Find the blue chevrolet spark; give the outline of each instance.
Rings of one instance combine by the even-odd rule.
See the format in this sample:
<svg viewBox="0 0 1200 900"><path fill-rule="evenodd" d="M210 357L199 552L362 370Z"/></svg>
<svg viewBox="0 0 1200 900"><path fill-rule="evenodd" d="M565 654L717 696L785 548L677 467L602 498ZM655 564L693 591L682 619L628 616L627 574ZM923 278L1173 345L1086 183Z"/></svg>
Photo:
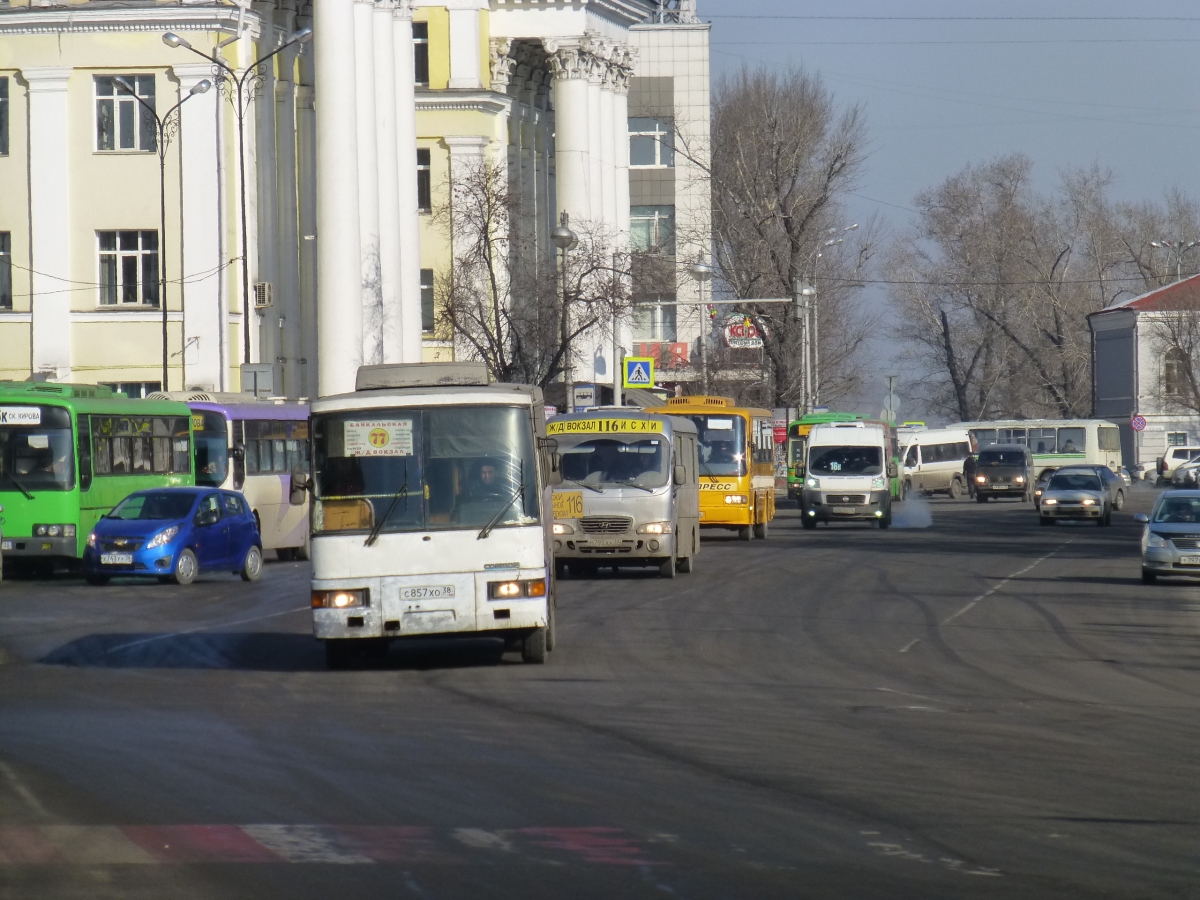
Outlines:
<svg viewBox="0 0 1200 900"><path fill-rule="evenodd" d="M131 494L99 521L88 537L83 560L86 580L92 584L105 584L112 576L157 576L161 582L191 583L202 570L229 571L254 582L262 572L261 540L256 519L242 497L237 493L206 488L180 487L142 490Z"/></svg>

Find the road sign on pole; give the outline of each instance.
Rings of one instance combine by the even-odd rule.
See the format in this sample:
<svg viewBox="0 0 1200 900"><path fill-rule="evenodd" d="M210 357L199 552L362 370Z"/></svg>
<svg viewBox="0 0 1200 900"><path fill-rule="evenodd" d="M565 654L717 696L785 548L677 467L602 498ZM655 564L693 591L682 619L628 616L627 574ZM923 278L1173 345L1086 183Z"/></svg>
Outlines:
<svg viewBox="0 0 1200 900"><path fill-rule="evenodd" d="M1145 430L1147 426L1147 422L1144 416L1138 415L1134 415L1131 419L1131 427L1136 432L1140 432Z"/></svg>
<svg viewBox="0 0 1200 900"><path fill-rule="evenodd" d="M655 361L653 357L626 357L623 361L623 387L628 388L653 388L655 384Z"/></svg>

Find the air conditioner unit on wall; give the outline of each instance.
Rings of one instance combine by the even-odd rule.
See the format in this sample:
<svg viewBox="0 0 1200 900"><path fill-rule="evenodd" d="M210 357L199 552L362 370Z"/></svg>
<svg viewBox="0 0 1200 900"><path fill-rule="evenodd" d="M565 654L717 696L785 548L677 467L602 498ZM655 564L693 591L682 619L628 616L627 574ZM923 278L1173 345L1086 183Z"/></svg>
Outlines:
<svg viewBox="0 0 1200 900"><path fill-rule="evenodd" d="M273 305L273 284L268 282L257 282L253 284L254 302L255 309L259 310L270 309Z"/></svg>

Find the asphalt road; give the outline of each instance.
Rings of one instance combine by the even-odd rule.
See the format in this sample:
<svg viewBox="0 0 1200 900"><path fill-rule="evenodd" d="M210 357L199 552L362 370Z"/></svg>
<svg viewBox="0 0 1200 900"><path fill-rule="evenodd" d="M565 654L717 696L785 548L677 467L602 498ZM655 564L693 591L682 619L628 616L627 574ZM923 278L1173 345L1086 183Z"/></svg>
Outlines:
<svg viewBox="0 0 1200 900"><path fill-rule="evenodd" d="M546 666L528 666L489 642L396 644L382 669L328 673L308 627L306 564L272 563L255 586L216 576L186 588L128 583L93 589L68 578L0 585L0 897L7 898L596 898L1199 897L1200 886L1200 584L1140 584L1133 511L1147 509L1154 492L1145 487L1108 530L1085 525L1039 528L1029 507L933 500L931 528L801 530L794 510L782 511L765 543L706 538L696 573L668 581L637 573L560 583L558 648ZM921 525L922 510L911 506L899 520Z"/></svg>

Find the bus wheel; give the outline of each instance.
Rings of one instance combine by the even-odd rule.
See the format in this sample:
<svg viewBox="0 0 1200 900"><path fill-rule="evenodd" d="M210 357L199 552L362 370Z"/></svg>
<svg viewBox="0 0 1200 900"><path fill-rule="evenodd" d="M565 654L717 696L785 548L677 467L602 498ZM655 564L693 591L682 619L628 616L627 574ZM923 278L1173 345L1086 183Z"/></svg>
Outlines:
<svg viewBox="0 0 1200 900"><path fill-rule="evenodd" d="M689 556L678 559L676 568L679 573L690 574L693 570L693 557Z"/></svg>
<svg viewBox="0 0 1200 900"><path fill-rule="evenodd" d="M538 664L545 664L548 647L547 642L547 628L536 628L523 639L521 647L522 659L525 663Z"/></svg>
<svg viewBox="0 0 1200 900"><path fill-rule="evenodd" d="M172 578L175 583L181 585L191 584L196 578L198 571L198 565L194 553L189 549L184 549L180 554L175 565Z"/></svg>
<svg viewBox="0 0 1200 900"><path fill-rule="evenodd" d="M763 540L767 539L768 535L768 523L764 521L761 523L753 526L754 536L756 539Z"/></svg>
<svg viewBox="0 0 1200 900"><path fill-rule="evenodd" d="M98 586L106 585L109 581L109 576L97 573L89 573L84 576L86 581L89 585Z"/></svg>
<svg viewBox="0 0 1200 900"><path fill-rule="evenodd" d="M671 556L662 561L659 566L659 576L666 578L674 578L677 570L675 557Z"/></svg>
<svg viewBox="0 0 1200 900"><path fill-rule="evenodd" d="M748 526L738 527L737 532L738 540L743 541L750 541L752 538L752 526L746 525Z"/></svg>

